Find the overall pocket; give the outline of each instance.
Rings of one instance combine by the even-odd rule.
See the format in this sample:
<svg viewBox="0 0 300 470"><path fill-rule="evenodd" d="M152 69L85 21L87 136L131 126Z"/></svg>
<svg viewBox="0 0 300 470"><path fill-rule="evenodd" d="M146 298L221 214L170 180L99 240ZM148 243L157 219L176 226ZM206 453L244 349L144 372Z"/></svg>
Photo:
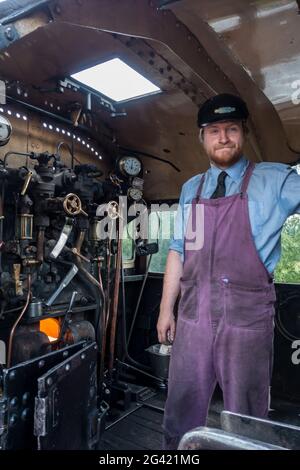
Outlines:
<svg viewBox="0 0 300 470"><path fill-rule="evenodd" d="M275 295L272 287L251 287L229 282L224 288L224 302L226 323L231 326L256 330L268 329L273 327L274 309Z"/></svg>
<svg viewBox="0 0 300 470"><path fill-rule="evenodd" d="M178 310L178 317L183 320L187 320L196 321L198 318L198 293L197 280L185 280L181 279L181 295Z"/></svg>

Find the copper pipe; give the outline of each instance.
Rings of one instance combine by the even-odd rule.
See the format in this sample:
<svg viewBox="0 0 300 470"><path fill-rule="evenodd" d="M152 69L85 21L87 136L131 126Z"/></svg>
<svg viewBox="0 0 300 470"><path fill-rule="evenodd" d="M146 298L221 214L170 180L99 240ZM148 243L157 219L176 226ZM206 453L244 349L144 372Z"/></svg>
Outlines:
<svg viewBox="0 0 300 470"><path fill-rule="evenodd" d="M115 277L114 291L113 302L112 316L111 323L110 346L109 361L109 365L108 367L110 377L112 374L114 359L115 339L116 335L116 331L117 317L119 296L120 280L121 268L122 246L122 238L120 232L119 235L117 251L117 255Z"/></svg>
<svg viewBox="0 0 300 470"><path fill-rule="evenodd" d="M82 245L83 244L86 232L86 230L81 230L76 241L75 246L77 252L80 256Z"/></svg>
<svg viewBox="0 0 300 470"><path fill-rule="evenodd" d="M13 326L10 333L9 338L8 349L7 364L7 368L10 368L11 365L12 347L13 338L16 328L21 320L28 307L30 301L31 293L31 276L29 273L28 278L28 290L26 302L21 312Z"/></svg>
<svg viewBox="0 0 300 470"><path fill-rule="evenodd" d="M102 334L101 347L101 356L100 373L100 377L104 376L103 375L104 369L105 356L106 348L106 339L107 329L108 319L106 316L106 299L104 291L103 286L101 271L101 262L98 258L98 274L99 282L103 300L103 307L102 309L103 313L101 319L101 330Z"/></svg>

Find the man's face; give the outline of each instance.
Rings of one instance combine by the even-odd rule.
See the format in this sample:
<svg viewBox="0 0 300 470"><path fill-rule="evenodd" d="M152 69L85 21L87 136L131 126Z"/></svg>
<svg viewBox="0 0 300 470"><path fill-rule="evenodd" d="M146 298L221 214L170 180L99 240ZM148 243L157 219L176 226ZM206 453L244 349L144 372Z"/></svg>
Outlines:
<svg viewBox="0 0 300 470"><path fill-rule="evenodd" d="M227 121L225 122L215 123L207 125L202 132L203 146L211 162L212 162L217 166L221 168L226 168L232 165L240 159L242 155L242 149L244 141L244 134L242 124L240 121Z"/></svg>

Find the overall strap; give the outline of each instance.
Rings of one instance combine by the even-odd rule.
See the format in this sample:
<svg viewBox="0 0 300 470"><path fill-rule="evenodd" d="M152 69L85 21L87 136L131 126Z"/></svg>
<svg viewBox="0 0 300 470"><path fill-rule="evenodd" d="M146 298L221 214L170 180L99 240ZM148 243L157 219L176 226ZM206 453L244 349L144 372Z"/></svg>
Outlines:
<svg viewBox="0 0 300 470"><path fill-rule="evenodd" d="M242 182L241 193L241 198L246 193L251 176L255 167L255 165L253 162L249 162L249 164L246 171Z"/></svg>
<svg viewBox="0 0 300 470"><path fill-rule="evenodd" d="M201 177L198 189L196 195L196 199L198 200L200 199L203 186L205 179L205 172Z"/></svg>

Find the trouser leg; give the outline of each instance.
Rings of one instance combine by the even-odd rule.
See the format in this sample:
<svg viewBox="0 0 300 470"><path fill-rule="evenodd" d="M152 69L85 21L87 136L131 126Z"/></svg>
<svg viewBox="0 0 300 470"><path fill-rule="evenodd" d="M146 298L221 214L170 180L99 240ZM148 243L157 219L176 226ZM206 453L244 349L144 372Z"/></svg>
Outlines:
<svg viewBox="0 0 300 470"><path fill-rule="evenodd" d="M163 449L177 449L180 440L184 433L196 427L205 425L209 405L216 383L216 379L212 361L207 358L206 365L203 358L199 360L201 367L195 365L194 375L192 372L189 381L184 382L180 381L180 372L175 374L177 380L171 380L169 384L168 396L165 407L164 421L163 425L164 429L164 436Z"/></svg>
<svg viewBox="0 0 300 470"><path fill-rule="evenodd" d="M224 404L224 408L229 411L263 418L267 416L269 407L269 393L272 369L273 337L273 332L269 330L250 330L225 326L222 332L217 339L215 352L217 377L223 391Z"/></svg>

